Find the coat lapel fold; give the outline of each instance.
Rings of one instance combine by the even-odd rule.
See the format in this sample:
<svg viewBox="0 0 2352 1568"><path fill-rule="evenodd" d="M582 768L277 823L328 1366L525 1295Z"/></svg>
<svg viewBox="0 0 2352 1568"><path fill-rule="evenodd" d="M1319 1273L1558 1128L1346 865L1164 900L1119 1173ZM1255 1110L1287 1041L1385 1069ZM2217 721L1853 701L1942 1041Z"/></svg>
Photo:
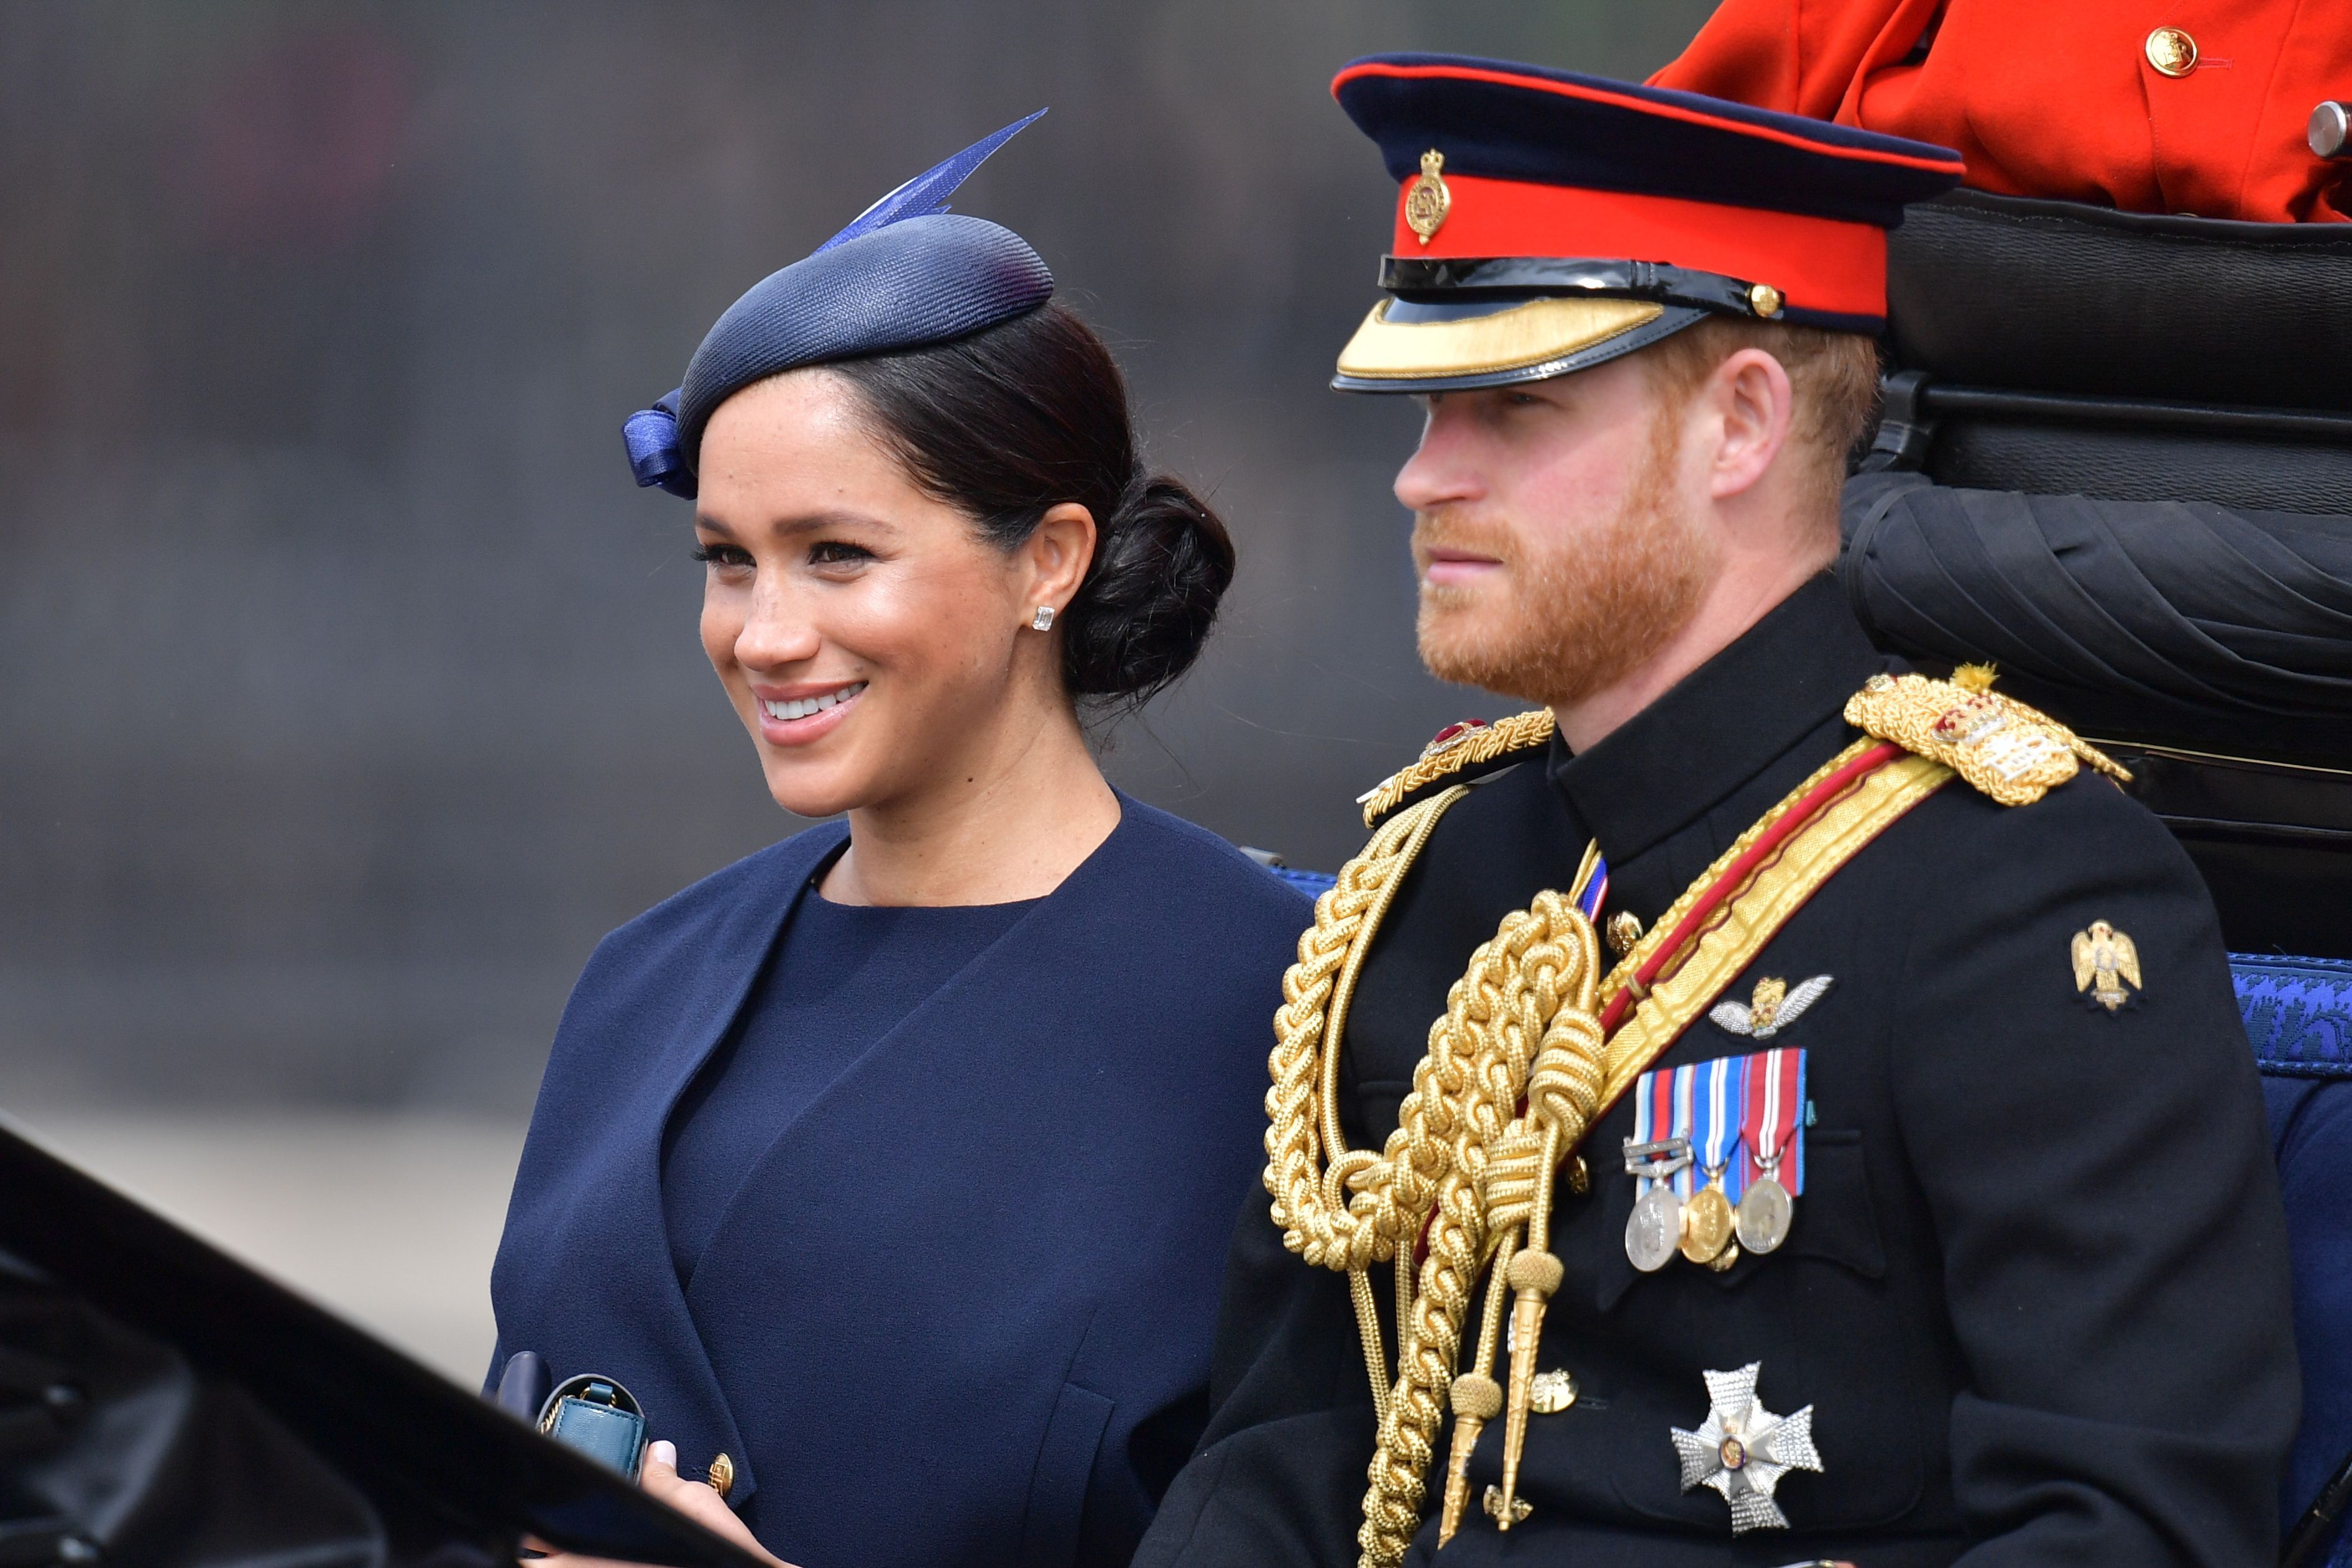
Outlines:
<svg viewBox="0 0 2352 1568"><path fill-rule="evenodd" d="M598 952L567 1010L533 1122L493 1281L502 1353L537 1349L561 1377L587 1370L619 1378L645 1406L650 1437L676 1442L683 1471L694 1476L723 1451L735 1466L730 1501L740 1506L759 1486L744 1441L673 1265L661 1195L661 1154L667 1121L680 1097L735 1022L779 934L814 871L847 837L838 823L801 833L757 859L739 889L655 943L629 944L627 928Z"/></svg>

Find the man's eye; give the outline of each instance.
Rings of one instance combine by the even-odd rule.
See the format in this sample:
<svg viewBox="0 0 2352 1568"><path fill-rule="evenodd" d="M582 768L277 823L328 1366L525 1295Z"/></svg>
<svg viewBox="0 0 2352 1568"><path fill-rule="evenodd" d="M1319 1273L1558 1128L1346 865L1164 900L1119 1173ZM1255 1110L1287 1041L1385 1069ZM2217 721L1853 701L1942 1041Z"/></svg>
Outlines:
<svg viewBox="0 0 2352 1568"><path fill-rule="evenodd" d="M873 552L860 546L838 540L823 540L811 545L808 560L814 565L854 564L874 559Z"/></svg>
<svg viewBox="0 0 2352 1568"><path fill-rule="evenodd" d="M1511 407L1528 407L1539 406L1545 400L1533 394L1525 392L1513 392L1507 395L1506 402Z"/></svg>

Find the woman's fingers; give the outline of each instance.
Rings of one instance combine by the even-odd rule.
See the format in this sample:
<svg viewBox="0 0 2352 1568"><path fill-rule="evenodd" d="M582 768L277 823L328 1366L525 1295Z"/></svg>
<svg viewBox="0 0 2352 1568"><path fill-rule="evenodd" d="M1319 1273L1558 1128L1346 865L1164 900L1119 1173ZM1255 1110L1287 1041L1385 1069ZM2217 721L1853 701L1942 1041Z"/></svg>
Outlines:
<svg viewBox="0 0 2352 1568"><path fill-rule="evenodd" d="M708 1482L684 1479L677 1473L675 1444L659 1439L648 1445L641 1468L640 1484L646 1492L775 1568L793 1568L763 1549ZM529 1568L627 1568L604 1560L561 1554L535 1560Z"/></svg>
<svg viewBox="0 0 2352 1568"><path fill-rule="evenodd" d="M676 1446L666 1440L649 1444L642 1469L641 1483L646 1490L714 1532L776 1568L791 1568L761 1546L749 1530L707 1481L681 1477L677 1472Z"/></svg>

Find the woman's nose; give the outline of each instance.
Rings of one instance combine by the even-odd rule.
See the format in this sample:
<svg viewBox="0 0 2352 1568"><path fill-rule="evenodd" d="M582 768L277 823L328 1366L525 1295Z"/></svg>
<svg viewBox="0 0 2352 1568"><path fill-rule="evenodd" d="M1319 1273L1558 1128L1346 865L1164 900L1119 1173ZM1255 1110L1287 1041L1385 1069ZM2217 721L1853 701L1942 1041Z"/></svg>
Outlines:
<svg viewBox="0 0 2352 1568"><path fill-rule="evenodd" d="M805 609L790 591L755 591L747 618L736 638L736 657L747 668L773 669L814 658L823 640Z"/></svg>

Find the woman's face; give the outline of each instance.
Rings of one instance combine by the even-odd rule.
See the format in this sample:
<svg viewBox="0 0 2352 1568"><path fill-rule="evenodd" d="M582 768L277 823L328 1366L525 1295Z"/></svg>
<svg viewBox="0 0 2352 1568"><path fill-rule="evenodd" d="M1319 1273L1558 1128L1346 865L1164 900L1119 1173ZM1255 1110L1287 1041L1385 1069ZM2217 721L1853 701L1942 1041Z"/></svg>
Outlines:
<svg viewBox="0 0 2352 1568"><path fill-rule="evenodd" d="M896 803L940 784L990 734L1045 704L1067 707L1058 674L1058 636L1028 629L1036 603L1066 604L1086 565L1040 559L1039 539L1008 553L985 540L967 516L920 490L869 430L855 388L831 371L814 368L778 376L734 394L714 413L701 439L697 533L707 572L700 629L707 653L755 744L773 798L787 810L812 818Z"/></svg>

